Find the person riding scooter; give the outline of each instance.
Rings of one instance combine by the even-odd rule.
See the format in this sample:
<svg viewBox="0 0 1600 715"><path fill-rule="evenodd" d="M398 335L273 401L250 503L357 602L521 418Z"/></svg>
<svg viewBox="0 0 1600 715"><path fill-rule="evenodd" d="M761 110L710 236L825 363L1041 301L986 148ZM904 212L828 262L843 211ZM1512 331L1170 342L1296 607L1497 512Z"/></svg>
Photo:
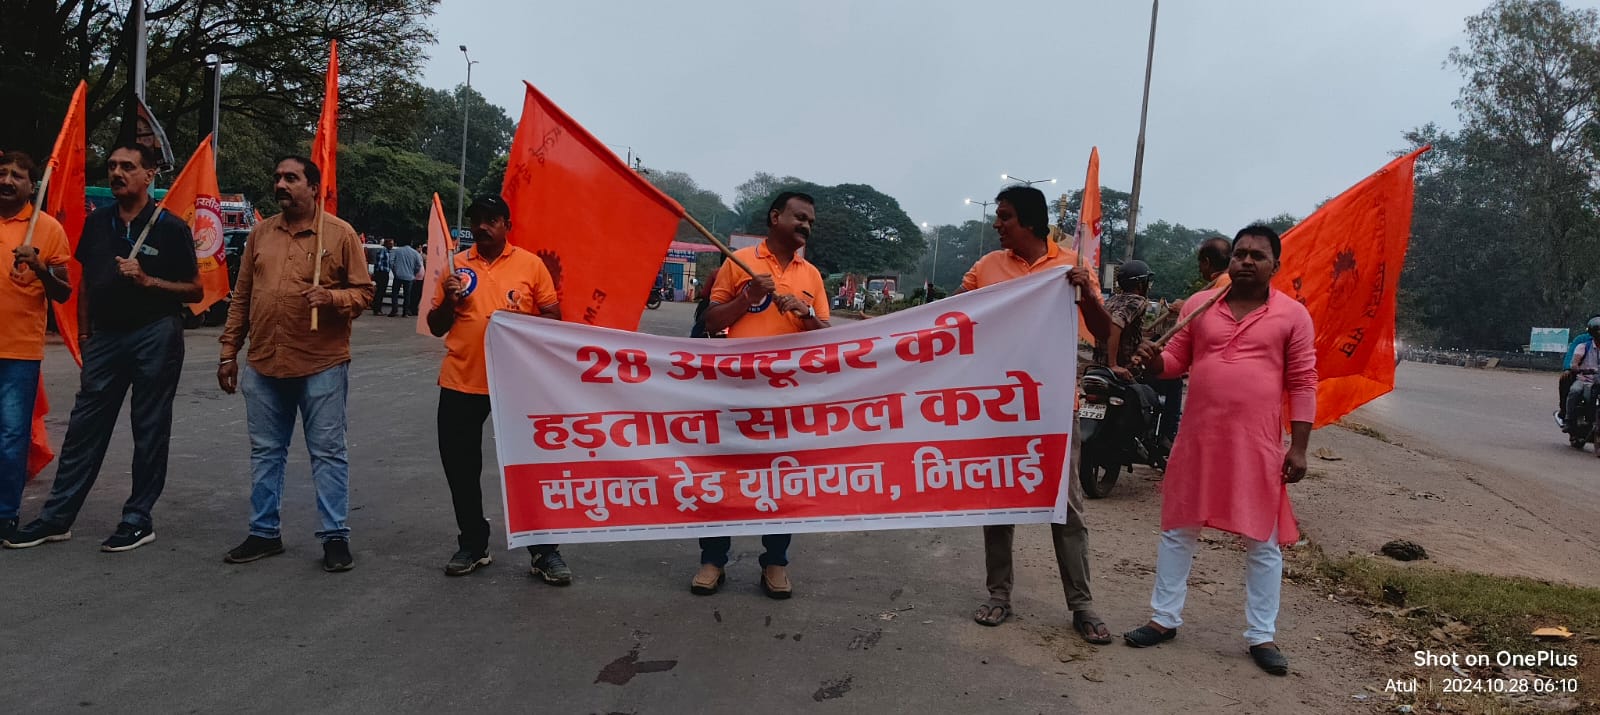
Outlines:
<svg viewBox="0 0 1600 715"><path fill-rule="evenodd" d="M1600 350L1596 344L1600 339L1600 316L1589 320L1586 327L1588 341L1580 341L1574 349L1568 369L1563 373L1563 381L1571 380L1570 386L1567 390L1564 413L1557 416L1562 422L1564 431L1568 431L1568 425L1574 425L1585 420L1574 419L1576 412L1585 403L1592 399L1596 372L1600 370Z"/></svg>

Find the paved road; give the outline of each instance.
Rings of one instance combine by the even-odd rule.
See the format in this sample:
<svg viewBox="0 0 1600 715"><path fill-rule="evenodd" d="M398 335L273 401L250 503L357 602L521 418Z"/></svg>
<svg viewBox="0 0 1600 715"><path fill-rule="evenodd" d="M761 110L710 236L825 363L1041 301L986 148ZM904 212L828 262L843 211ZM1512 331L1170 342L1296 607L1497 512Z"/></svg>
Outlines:
<svg viewBox="0 0 1600 715"><path fill-rule="evenodd" d="M1479 466L1489 475L1487 485L1503 497L1535 511L1546 512L1554 505L1590 516L1600 510L1600 461L1590 450L1573 451L1553 423L1557 386L1554 374L1465 369L1451 366L1405 362L1397 369L1396 390L1357 411L1351 419L1373 426L1395 441ZM1593 519L1585 519L1575 526L1596 539L1600 530L1583 523Z"/></svg>
<svg viewBox="0 0 1600 715"><path fill-rule="evenodd" d="M245 536L249 475L243 399L221 395L215 384L216 328L192 331L177 401L169 483L155 516L159 541L132 554L101 555L96 548L118 519L131 449L126 417L119 423L101 480L68 543L0 554L0 578L9 605L0 619L0 712L128 711L343 712L401 711L592 712L789 712L823 703L833 711L877 712L1006 710L1073 712L1066 678L1011 657L1004 637L984 648L957 641L977 630L1029 642L1024 632L980 630L965 618L981 592L981 547L976 529L801 536L794 544L796 599L779 604L755 589L757 540L736 538L728 589L711 599L688 594L687 583L698 563L693 542L674 541L575 546L564 550L579 578L570 589L549 588L528 577L525 552L495 552L496 564L465 579L446 579L439 570L454 548L454 527L433 433L439 344L410 332L408 320L365 317L357 322L349 408L354 572L322 574L307 463L296 437L283 512L288 555L241 567L222 564L221 554ZM59 442L77 378L65 354L55 346L46 361L54 438ZM693 305L670 303L644 314L644 330L687 335ZM1034 585L1051 622L1065 619L1058 587ZM25 493L24 518L38 513L53 467ZM1054 579L1053 570L1028 569L1023 581Z"/></svg>

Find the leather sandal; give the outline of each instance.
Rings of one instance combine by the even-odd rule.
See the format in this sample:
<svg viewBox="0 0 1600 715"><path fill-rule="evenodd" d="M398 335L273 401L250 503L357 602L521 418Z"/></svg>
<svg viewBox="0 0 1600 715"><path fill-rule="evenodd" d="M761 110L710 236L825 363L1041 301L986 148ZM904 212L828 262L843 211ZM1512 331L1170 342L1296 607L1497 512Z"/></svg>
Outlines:
<svg viewBox="0 0 1600 715"><path fill-rule="evenodd" d="M726 578L724 569L713 564L702 564L699 570L691 582L691 593L698 595L711 595L716 593L724 582Z"/></svg>
<svg viewBox="0 0 1600 715"><path fill-rule="evenodd" d="M761 579L761 589L770 598L781 600L790 598L792 594L792 585L789 579L784 566L770 565L763 568Z"/></svg>

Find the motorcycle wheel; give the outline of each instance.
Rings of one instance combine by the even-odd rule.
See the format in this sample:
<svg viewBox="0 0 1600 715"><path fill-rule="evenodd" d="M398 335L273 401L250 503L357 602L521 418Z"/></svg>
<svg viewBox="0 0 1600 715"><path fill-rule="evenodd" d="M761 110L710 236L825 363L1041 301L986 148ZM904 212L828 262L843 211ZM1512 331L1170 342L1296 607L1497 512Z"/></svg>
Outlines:
<svg viewBox="0 0 1600 715"><path fill-rule="evenodd" d="M1079 456L1079 481L1086 496L1093 499L1103 498L1109 495L1119 477L1122 466L1119 460L1102 457L1086 450Z"/></svg>
<svg viewBox="0 0 1600 715"><path fill-rule="evenodd" d="M653 310L660 308L661 302L659 299L652 299L647 302L647 308Z"/></svg>

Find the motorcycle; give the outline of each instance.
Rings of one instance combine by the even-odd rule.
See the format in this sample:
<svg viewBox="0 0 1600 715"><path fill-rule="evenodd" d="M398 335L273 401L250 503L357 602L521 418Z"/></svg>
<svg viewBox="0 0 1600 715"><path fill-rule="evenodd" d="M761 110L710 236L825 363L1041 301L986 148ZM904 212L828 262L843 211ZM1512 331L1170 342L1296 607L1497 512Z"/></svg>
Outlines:
<svg viewBox="0 0 1600 715"><path fill-rule="evenodd" d="M647 300L647 308L652 310L658 309L663 301L671 299L671 288L666 286L658 286L653 288Z"/></svg>
<svg viewBox="0 0 1600 715"><path fill-rule="evenodd" d="M1564 424L1557 415L1557 425L1568 435L1569 443L1574 449L1582 450L1588 442L1595 441L1596 418L1597 412L1600 408L1600 391L1592 387L1584 392L1583 398L1578 405L1576 414L1571 414L1570 409ZM1595 370L1583 369L1574 369L1574 374L1594 374Z"/></svg>
<svg viewBox="0 0 1600 715"><path fill-rule="evenodd" d="M1077 426L1080 431L1079 479L1085 494L1092 499L1108 496L1124 467L1131 472L1133 464L1147 464L1157 469L1164 469L1168 456L1157 435L1158 418L1162 405L1162 398L1146 385L1124 382L1109 369L1101 366L1090 367L1082 380Z"/></svg>

